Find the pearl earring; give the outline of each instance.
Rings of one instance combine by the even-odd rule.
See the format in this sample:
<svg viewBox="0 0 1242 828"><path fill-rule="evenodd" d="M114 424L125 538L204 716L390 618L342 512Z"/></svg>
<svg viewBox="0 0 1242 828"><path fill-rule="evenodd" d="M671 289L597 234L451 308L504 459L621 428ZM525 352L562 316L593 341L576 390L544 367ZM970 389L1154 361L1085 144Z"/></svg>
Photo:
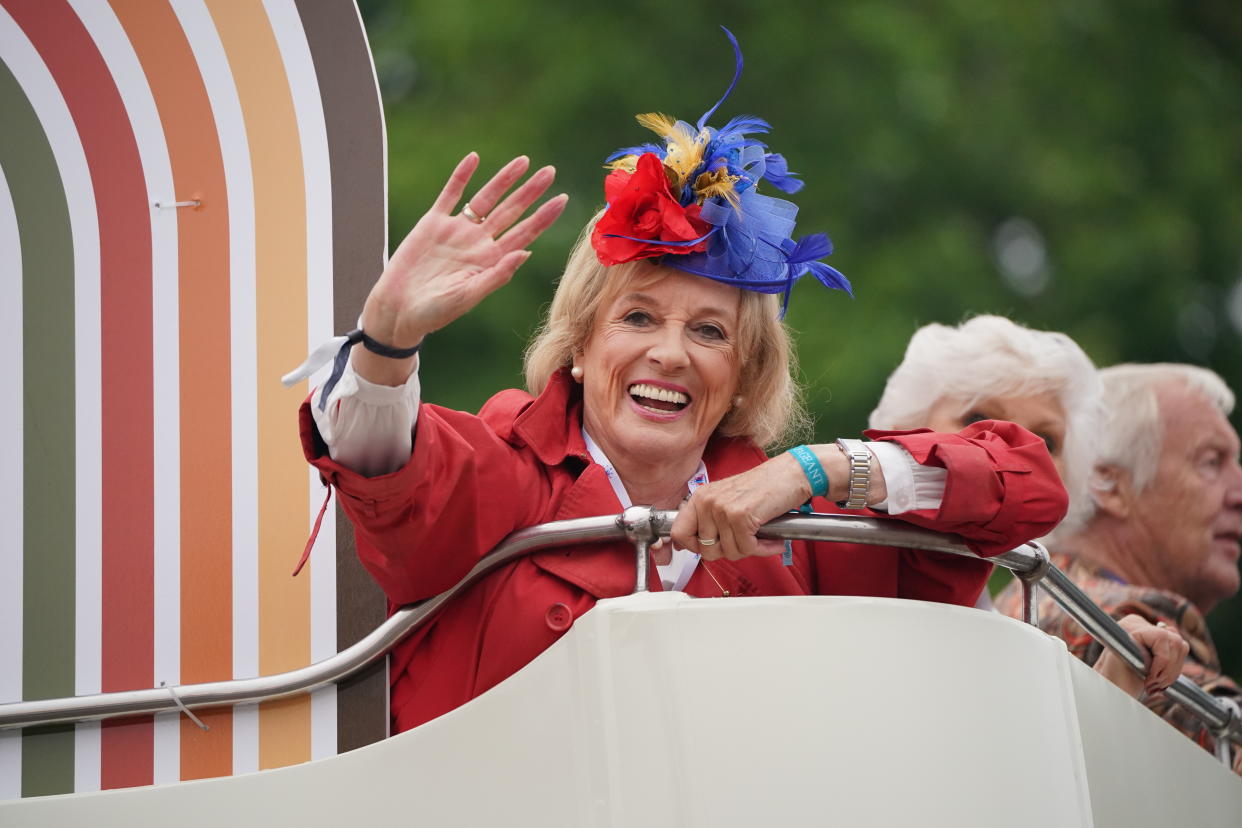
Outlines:
<svg viewBox="0 0 1242 828"><path fill-rule="evenodd" d="M571 375L575 381L581 382L583 377L583 369L579 366L576 365L571 368Z"/></svg>
<svg viewBox="0 0 1242 828"><path fill-rule="evenodd" d="M740 394L733 397L732 404L734 408L740 408L744 401L744 397Z"/></svg>

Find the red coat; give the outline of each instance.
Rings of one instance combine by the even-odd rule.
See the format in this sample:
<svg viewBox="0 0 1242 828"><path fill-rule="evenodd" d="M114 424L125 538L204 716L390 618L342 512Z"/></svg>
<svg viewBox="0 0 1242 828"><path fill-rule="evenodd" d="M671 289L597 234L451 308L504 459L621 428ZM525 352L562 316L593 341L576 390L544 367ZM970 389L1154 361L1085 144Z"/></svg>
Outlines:
<svg viewBox="0 0 1242 828"><path fill-rule="evenodd" d="M490 399L477 416L426 404L420 406L412 457L403 469L368 479L330 460L305 403L299 415L306 457L338 491L343 507L355 526L359 556L394 606L426 599L451 587L511 531L542 522L620 512L620 505L601 467L592 463L581 435L581 396L577 385L562 371L535 400L522 391L507 390ZM631 544L621 542L541 551L494 570L393 650L391 707L396 730L406 730L450 710L499 683L542 652L599 599L629 594L633 587L634 555ZM869 437L900 442L919 463L949 470L941 509L903 514L899 519L932 529L960 534L982 555L996 554L1046 533L1065 515L1067 497L1042 441L1016 424L984 421L953 435L926 432L869 432ZM779 556L699 564L684 590L692 596L717 597L722 593L707 571L732 595L853 594L973 604L991 569L988 563L946 554L849 544L794 542L794 566L785 567ZM750 441L716 437L710 441L703 459L713 481L737 474L766 460L765 454ZM822 498L814 503L816 511L838 511ZM661 588L652 566L651 590Z"/></svg>

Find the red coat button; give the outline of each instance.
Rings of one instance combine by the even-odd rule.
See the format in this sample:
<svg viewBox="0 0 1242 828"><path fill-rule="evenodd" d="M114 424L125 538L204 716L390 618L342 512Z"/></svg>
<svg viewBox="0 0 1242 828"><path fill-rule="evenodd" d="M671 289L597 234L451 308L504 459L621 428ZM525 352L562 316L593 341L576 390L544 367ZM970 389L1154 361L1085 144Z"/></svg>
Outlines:
<svg viewBox="0 0 1242 828"><path fill-rule="evenodd" d="M545 620L548 627L555 632L562 632L568 629L573 623L573 615L569 608L564 604L559 602L550 606L547 610L545 616Z"/></svg>

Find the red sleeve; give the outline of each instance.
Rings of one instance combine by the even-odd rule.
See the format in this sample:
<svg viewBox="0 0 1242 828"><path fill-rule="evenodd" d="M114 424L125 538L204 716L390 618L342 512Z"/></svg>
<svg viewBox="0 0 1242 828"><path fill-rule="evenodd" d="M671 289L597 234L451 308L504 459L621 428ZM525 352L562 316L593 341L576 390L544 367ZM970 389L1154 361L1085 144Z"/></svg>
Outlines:
<svg viewBox="0 0 1242 828"><path fill-rule="evenodd" d="M333 461L314 424L307 402L298 413L304 456L337 491L343 509L355 527L358 557L392 602L400 604L421 600L446 590L460 580L478 560L514 529L537 521L536 506L550 497L545 471L532 454L505 440L481 417L428 404L420 405L411 459L399 470L369 479Z"/></svg>
<svg viewBox="0 0 1242 828"><path fill-rule="evenodd" d="M982 556L992 556L1049 533L1063 519L1069 505L1066 492L1043 440L1016 424L1000 421L984 421L972 424L955 435L925 431L896 432L872 430L864 433L871 439L895 442L903 446L919 464L944 468L948 473L941 508L900 514L899 519L926 528L960 535L973 550Z"/></svg>
<svg viewBox="0 0 1242 828"><path fill-rule="evenodd" d="M990 557L1047 534L1065 517L1068 497L1043 440L1015 423L985 420L971 425L955 435L922 430L907 432L867 431L868 438L899 443L922 465L942 467L948 472L941 508L904 513L894 518L935 531L958 534L975 553ZM972 606L985 585L992 568L988 563L950 554L901 549L897 578L898 596Z"/></svg>

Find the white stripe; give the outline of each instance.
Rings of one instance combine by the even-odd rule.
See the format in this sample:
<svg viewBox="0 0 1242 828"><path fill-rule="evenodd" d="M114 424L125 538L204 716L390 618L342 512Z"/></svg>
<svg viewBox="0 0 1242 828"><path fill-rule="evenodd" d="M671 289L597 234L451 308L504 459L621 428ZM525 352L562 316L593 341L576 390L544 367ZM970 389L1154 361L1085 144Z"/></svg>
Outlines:
<svg viewBox="0 0 1242 828"><path fill-rule="evenodd" d="M4 526L5 538L0 545L0 653L0 703L20 701L22 697L23 575L23 439L11 440L7 474L0 475L0 526ZM14 351L0 362L0 388L7 388L10 399L0 406L0 434L23 435L22 271L20 239L15 209L3 170L0 166L0 291L9 301L0 302L0 330L7 331ZM0 730L0 800L18 798L21 794L21 732Z"/></svg>
<svg viewBox="0 0 1242 828"><path fill-rule="evenodd" d="M80 694L99 692L101 680L101 478L100 341L100 257L97 212L89 170L76 127L56 83L31 43L9 14L0 7L0 55L29 98L49 140L66 193L71 228L75 273L75 523L76 527L75 618L75 693ZM89 730L78 729L75 757L79 790L97 790L99 774L98 739L82 736Z"/></svg>
<svg viewBox="0 0 1242 828"><path fill-rule="evenodd" d="M23 347L22 262L19 230L14 206L4 173L0 166L0 290L7 301L0 302L0 331L7 332L12 349L0 362L0 388L4 388L9 398L0 408L0 434L18 436L9 440L9 455L6 459L6 473L0 476L0 526L4 527L4 540L0 544L0 638L0 703L22 700L23 588L24 555L23 546L23 421ZM0 774L0 787L4 784Z"/></svg>
<svg viewBox="0 0 1242 828"><path fill-rule="evenodd" d="M180 712L158 714L154 717L153 738L153 785L165 784L180 781Z"/></svg>
<svg viewBox="0 0 1242 828"><path fill-rule="evenodd" d="M153 665L154 685L180 683L180 446L179 442L178 241L178 211L151 208L152 233L153 367L153 458L154 572ZM98 48L118 88L136 140L146 184L148 203L175 200L171 161L157 107L143 69L122 25L108 6L87 0L70 1ZM155 727L156 782L177 780L179 773L179 728Z"/></svg>
<svg viewBox="0 0 1242 828"><path fill-rule="evenodd" d="M75 723L74 788L75 792L99 791L101 787L101 723L97 721Z"/></svg>
<svg viewBox="0 0 1242 828"><path fill-rule="evenodd" d="M231 440L233 536L233 674L236 679L258 675L258 515L256 329L254 193L250 154L241 107L230 66L209 12L201 0L170 0L184 31L202 76L215 120L221 149L229 211L230 257ZM235 708L233 736L234 774L258 769L258 709Z"/></svg>
<svg viewBox="0 0 1242 828"><path fill-rule="evenodd" d="M304 172L307 219L307 350L333 335L333 269L331 169L326 124L315 69L298 10L292 0L265 0L264 4L284 65L299 131ZM336 653L335 507L328 504L309 569L310 585L310 656L313 663ZM312 695L312 759L336 754L335 685L330 685ZM327 493L316 472L308 467L309 532ZM313 385L325 380L331 367L325 364L312 379ZM307 387L299 387L298 394L305 395Z"/></svg>
<svg viewBox="0 0 1242 828"><path fill-rule="evenodd" d="M317 759L334 756L338 751L337 732L337 685L330 684L311 692L311 703L312 726L311 733L311 759Z"/></svg>
<svg viewBox="0 0 1242 828"><path fill-rule="evenodd" d="M259 768L259 708L257 704L235 705L233 720L233 775L258 772Z"/></svg>

